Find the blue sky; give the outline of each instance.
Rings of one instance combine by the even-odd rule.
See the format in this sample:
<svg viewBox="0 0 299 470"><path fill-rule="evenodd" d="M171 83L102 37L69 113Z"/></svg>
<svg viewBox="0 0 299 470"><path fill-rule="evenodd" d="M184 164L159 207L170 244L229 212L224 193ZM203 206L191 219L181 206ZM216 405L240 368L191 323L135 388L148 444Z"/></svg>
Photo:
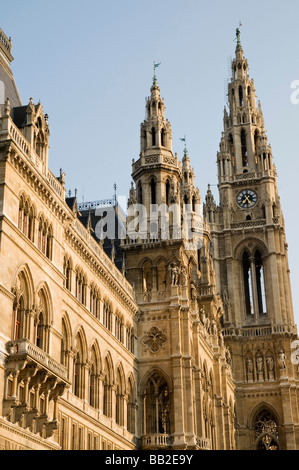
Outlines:
<svg viewBox="0 0 299 470"><path fill-rule="evenodd" d="M11 67L24 105L32 95L35 102L41 101L44 111L48 114L51 134L49 167L57 176L61 167L66 173L66 187L74 192L77 187L79 200L89 201L111 197L116 182L118 195L128 195L131 178L131 161L138 158L140 125L145 115L145 99L149 94L153 73L153 61L162 62L156 73L166 107L166 116L172 124L173 150L182 158L183 146L180 138L186 135L188 152L203 199L209 183L217 198L217 180L216 157L222 130L223 109L226 101L225 86L229 77L229 62L235 51L235 29L242 22L242 44L263 110L267 132L278 173L278 185L285 218L293 292L295 319L299 324L299 251L297 247L299 150L298 146L299 122L299 106L291 103L291 82L299 79L298 40L299 3L288 0L283 1L269 0L245 2L212 0L208 2L196 0L110 0L60 1L12 0L1 5L1 27L7 36L12 36L14 61Z"/></svg>

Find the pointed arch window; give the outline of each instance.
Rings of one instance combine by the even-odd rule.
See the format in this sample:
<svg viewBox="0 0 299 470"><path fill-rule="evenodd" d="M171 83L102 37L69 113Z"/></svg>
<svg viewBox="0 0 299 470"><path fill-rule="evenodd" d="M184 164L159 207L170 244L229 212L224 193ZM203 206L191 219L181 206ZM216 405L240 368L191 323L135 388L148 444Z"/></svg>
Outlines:
<svg viewBox="0 0 299 470"><path fill-rule="evenodd" d="M165 130L166 129L162 128L161 133L161 146L163 146L164 148L165 144Z"/></svg>
<svg viewBox="0 0 299 470"><path fill-rule="evenodd" d="M257 297L258 301L259 313L260 315L265 314L266 314L266 298L265 293L264 272L263 263L261 254L258 249L255 253L255 263L256 277Z"/></svg>
<svg viewBox="0 0 299 470"><path fill-rule="evenodd" d="M168 384L164 378L157 373L155 373L148 381L146 386L144 398L144 434L171 434L171 402Z"/></svg>
<svg viewBox="0 0 299 470"><path fill-rule="evenodd" d="M248 253L245 251L243 254L243 270L244 284L245 302L246 314L251 316L254 312L253 301L252 284L251 269L250 259Z"/></svg>
<svg viewBox="0 0 299 470"><path fill-rule="evenodd" d="M254 143L255 155L257 155L257 151L260 144L260 136L258 131L257 129L254 133Z"/></svg>
<svg viewBox="0 0 299 470"><path fill-rule="evenodd" d="M264 267L262 256L259 250L256 250L251 258L246 250L243 254L242 260L243 270L245 305L245 310L247 315L266 315L267 313L265 288Z"/></svg>
<svg viewBox="0 0 299 470"><path fill-rule="evenodd" d="M169 205L170 201L170 182L167 178L166 183L166 204Z"/></svg>
<svg viewBox="0 0 299 470"><path fill-rule="evenodd" d="M141 181L139 181L138 186L138 202L139 204L143 204L143 200L142 187Z"/></svg>
<svg viewBox="0 0 299 470"><path fill-rule="evenodd" d="M246 139L246 134L244 129L242 129L241 132L241 143L242 159L242 163L243 167L247 167L248 165L248 157Z"/></svg>
<svg viewBox="0 0 299 470"><path fill-rule="evenodd" d="M154 178L152 178L151 181L150 185L151 187L151 204L156 204L156 182Z"/></svg>
<svg viewBox="0 0 299 470"><path fill-rule="evenodd" d="M116 419L116 423L122 426L123 424L123 420L124 400L124 396L122 384L122 379L119 369L117 373L116 388L116 408L115 413Z"/></svg>
<svg viewBox="0 0 299 470"><path fill-rule="evenodd" d="M129 381L128 399L127 402L128 403L127 408L127 429L130 433L134 434L135 432L135 411L134 394L134 390L131 381Z"/></svg>
<svg viewBox="0 0 299 470"><path fill-rule="evenodd" d="M156 131L154 127L151 129L152 147L153 146L157 145L156 144Z"/></svg>
<svg viewBox="0 0 299 470"><path fill-rule="evenodd" d="M243 88L240 84L239 89L239 105L242 106L243 106Z"/></svg>
<svg viewBox="0 0 299 470"><path fill-rule="evenodd" d="M23 296L21 296L18 303L16 310L15 319L15 326L14 339L17 340L21 339L22 337L23 322L24 312L24 301Z"/></svg>
<svg viewBox="0 0 299 470"><path fill-rule="evenodd" d="M29 294L29 288L24 272L22 272L17 276L16 283L14 289L15 297L13 307L13 329L12 336L14 340L19 340L27 337L29 324L28 323L29 318L26 313L30 307Z"/></svg>
<svg viewBox="0 0 299 470"><path fill-rule="evenodd" d="M278 428L278 424L275 418L272 413L267 410L262 410L257 416L254 423L254 427L255 437L257 441L256 446L257 450L279 450Z"/></svg>

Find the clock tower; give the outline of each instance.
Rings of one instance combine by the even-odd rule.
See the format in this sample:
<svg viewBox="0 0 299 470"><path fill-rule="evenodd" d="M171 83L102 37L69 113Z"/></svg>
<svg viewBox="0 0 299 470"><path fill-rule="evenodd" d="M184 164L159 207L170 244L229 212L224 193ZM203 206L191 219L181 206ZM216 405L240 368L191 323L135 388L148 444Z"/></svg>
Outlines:
<svg viewBox="0 0 299 470"><path fill-rule="evenodd" d="M284 221L277 185L277 175L271 148L267 138L261 104L257 102L254 81L249 77L247 60L244 56L240 38L240 30L237 28L237 45L231 66L232 74L228 87L228 106L224 110L224 128L217 157L218 172L219 206L217 206L209 187L204 210L206 220L210 223L217 290L222 295L225 311L222 321L223 335L232 355L233 375L236 385L237 447L241 449L297 449L299 440L298 421L298 374L296 361L292 360L297 332L294 322Z"/></svg>

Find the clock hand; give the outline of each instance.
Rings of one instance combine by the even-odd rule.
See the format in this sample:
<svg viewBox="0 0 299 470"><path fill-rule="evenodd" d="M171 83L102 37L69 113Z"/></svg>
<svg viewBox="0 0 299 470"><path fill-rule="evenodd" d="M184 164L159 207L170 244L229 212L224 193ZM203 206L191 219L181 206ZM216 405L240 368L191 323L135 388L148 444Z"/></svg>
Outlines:
<svg viewBox="0 0 299 470"><path fill-rule="evenodd" d="M243 202L244 205L246 202L250 204L251 206L252 204L252 203L249 196L245 196Z"/></svg>

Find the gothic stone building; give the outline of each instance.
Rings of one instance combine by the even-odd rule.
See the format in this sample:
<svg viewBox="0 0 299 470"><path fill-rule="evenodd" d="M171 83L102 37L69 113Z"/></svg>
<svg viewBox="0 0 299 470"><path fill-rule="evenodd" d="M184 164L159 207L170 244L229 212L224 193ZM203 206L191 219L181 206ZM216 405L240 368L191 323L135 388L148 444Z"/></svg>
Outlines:
<svg viewBox="0 0 299 470"><path fill-rule="evenodd" d="M283 217L277 192L276 173L265 132L261 106L257 107L253 80L249 79L247 62L243 55L239 34L229 89L229 110L225 110L224 127L218 158L220 203L218 207L209 188L202 211L199 190L194 185L194 174L186 147L181 161L172 150L171 124L165 117L165 107L155 76L146 105L146 119L141 125L141 145L139 158L132 165L132 183L126 216L114 201L104 201L102 207L112 209L119 231L114 239L103 240L103 216L97 214L98 203L79 204L76 198L66 194L64 172L56 178L48 168L49 123L40 103L22 104L11 71L11 42L0 29L0 92L4 98L0 108L0 205L1 209L0 254L1 271L0 280L0 448L41 450L168 449L213 450L258 449L298 449L298 369L292 355L292 344L297 338L293 315ZM142 223L134 227L136 208L143 206L146 215ZM187 213L191 232L183 230ZM200 243L190 243L195 234Z"/></svg>

